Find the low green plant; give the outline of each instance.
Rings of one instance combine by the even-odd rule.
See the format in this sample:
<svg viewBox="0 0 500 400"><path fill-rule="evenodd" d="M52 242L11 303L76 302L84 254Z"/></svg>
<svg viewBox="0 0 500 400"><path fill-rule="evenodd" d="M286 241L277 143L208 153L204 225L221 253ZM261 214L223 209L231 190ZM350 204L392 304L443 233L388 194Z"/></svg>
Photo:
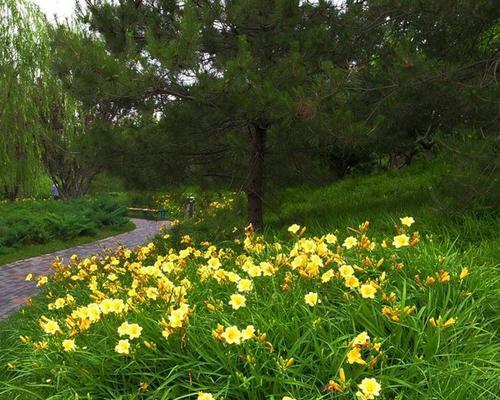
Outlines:
<svg viewBox="0 0 500 400"><path fill-rule="evenodd" d="M321 187L299 187L291 188L280 194L267 214L268 230L273 234L282 232L286 226L297 221L307 226L312 235L340 226L354 226L358 221L370 219L378 234L388 234L398 222L398 216L407 213L421 221L421 230L438 241L453 241L457 249L465 251L472 250L486 262L496 262L500 257L500 240L497 233L500 228L500 217L498 210L492 209L488 212L477 212L471 209L464 209L459 213L438 205L435 200L436 196L446 197L439 187L447 171L447 165L441 159L431 163L418 163L407 169L368 176L349 178L339 182ZM446 201L453 204L461 199L450 197Z"/></svg>
<svg viewBox="0 0 500 400"><path fill-rule="evenodd" d="M16 261L53 253L59 251L97 241L131 231L136 228L132 221L122 226L115 228L105 228L98 230L96 234L89 236L80 236L70 239L57 239L41 244L33 244L13 249L6 253L0 255L0 267L5 264L8 264Z"/></svg>
<svg viewBox="0 0 500 400"><path fill-rule="evenodd" d="M81 236L92 236L102 229L118 228L124 226L128 221L125 215L126 209L121 203L106 196L107 197L87 198L70 201L38 200L22 200L14 202L4 202L0 204L0 254L5 254L28 245L48 243L53 240L69 240Z"/></svg>
<svg viewBox="0 0 500 400"><path fill-rule="evenodd" d="M233 220L237 217L240 222L245 208L245 203L244 194L232 192L225 190L206 190L196 187L185 187L183 188L173 188L168 191L133 191L122 194L122 198L125 198L129 207L159 210L165 210L169 220L182 220L189 223L185 227L189 226L192 228L198 227L206 233L209 231L219 235L216 237L222 237L218 229L214 230L209 229L224 219L227 223L227 217ZM193 215L189 217L186 212L187 205L191 198L193 202ZM143 214L139 211L129 211L129 215L140 216Z"/></svg>

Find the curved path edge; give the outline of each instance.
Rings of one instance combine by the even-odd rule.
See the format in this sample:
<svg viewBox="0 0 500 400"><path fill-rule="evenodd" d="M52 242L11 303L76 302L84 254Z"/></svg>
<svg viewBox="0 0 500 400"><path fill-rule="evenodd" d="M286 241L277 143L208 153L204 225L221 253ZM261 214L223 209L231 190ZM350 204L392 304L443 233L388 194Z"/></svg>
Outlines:
<svg viewBox="0 0 500 400"><path fill-rule="evenodd" d="M169 227L171 223L164 221L154 221L132 218L131 221L135 224L136 228L129 232L110 237L86 244L62 250L48 254L17 261L6 265L0 266L0 321L14 312L28 301L29 298L38 292L35 282L24 280L29 273L36 275L47 275L51 273L51 265L56 257L62 258L63 262L67 262L74 253L81 258L85 258L92 255L100 253L106 249L117 248L121 245L128 247L135 247L143 244L157 234L163 226Z"/></svg>

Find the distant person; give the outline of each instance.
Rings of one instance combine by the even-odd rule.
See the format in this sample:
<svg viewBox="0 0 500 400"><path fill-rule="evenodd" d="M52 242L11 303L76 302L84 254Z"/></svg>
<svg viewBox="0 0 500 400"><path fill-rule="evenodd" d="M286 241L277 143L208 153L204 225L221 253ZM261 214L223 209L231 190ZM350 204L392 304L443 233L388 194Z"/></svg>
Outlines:
<svg viewBox="0 0 500 400"><path fill-rule="evenodd" d="M51 188L51 192L54 200L60 200L60 194L57 185L54 183Z"/></svg>

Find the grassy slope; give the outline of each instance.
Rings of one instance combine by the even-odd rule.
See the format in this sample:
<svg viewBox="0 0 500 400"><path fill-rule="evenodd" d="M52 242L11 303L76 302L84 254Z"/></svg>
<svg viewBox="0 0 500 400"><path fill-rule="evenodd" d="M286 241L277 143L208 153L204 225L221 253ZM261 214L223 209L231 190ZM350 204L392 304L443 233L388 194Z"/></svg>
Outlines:
<svg viewBox="0 0 500 400"><path fill-rule="evenodd" d="M303 186L290 188L268 196L266 200L265 217L267 237L288 238L287 227L295 223L306 226L308 234L318 235L339 230L344 235L347 226L356 227L363 221L370 220L372 235L391 236L400 217L408 215L416 219L416 227L422 235L429 236L446 245L452 243L454 250L472 252L477 262L491 263L500 260L500 239L497 233L500 228L500 219L498 215L457 214L447 209L445 204L453 204L453 199L443 199L436 189L447 168L441 161L417 163L408 168L366 176L352 177L320 187ZM237 212L228 208L196 225L189 222L183 222L180 234L189 234L199 241L209 239L219 243L238 235L242 232L233 228L246 226L246 211L244 205L237 202Z"/></svg>
<svg viewBox="0 0 500 400"><path fill-rule="evenodd" d="M424 235L432 235L439 240L453 241L459 250L474 250L486 260L499 260L500 240L498 236L500 221L497 216L452 215L440 209L441 202L437 197L435 189L441 174L441 165L435 164L416 165L404 170L391 172L370 176L350 178L340 182L318 188L304 186L287 190L280 195L280 201L266 214L266 221L272 234L282 234L290 224L297 223L306 226L309 233L318 234L348 226L356 227L361 221L370 220L372 233L389 234L393 232L393 226L399 222L398 218L407 215L413 216L417 222L416 228Z"/></svg>
<svg viewBox="0 0 500 400"><path fill-rule="evenodd" d="M0 266L11 263L15 261L55 252L61 250L89 243L93 242L133 230L135 226L131 221L125 225L118 228L105 228L98 231L96 235L88 236L81 236L67 240L53 240L47 243L41 244L28 245L5 254L0 255Z"/></svg>

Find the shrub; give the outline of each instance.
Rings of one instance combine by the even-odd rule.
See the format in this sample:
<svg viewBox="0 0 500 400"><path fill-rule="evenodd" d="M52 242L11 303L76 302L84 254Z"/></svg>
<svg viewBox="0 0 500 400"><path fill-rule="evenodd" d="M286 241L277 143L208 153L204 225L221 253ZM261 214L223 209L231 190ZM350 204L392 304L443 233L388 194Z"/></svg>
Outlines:
<svg viewBox="0 0 500 400"><path fill-rule="evenodd" d="M221 228L228 225L228 219L240 223L246 208L246 202L245 197L242 193L238 193L220 190L205 190L195 187L183 187L185 188L172 189L167 192L160 191L154 192L147 191L139 192L132 191L126 194L127 200L127 204L131 207L143 208L162 209L167 211L167 218L170 220L185 220L186 216L186 209L188 198L194 197L194 214L184 227L197 231L203 230L203 234L216 234L218 238L223 236L219 234ZM215 226L218 228L213 230L210 228ZM226 224L219 224L222 220ZM208 226L203 226L206 221ZM233 226L229 227L232 231Z"/></svg>
<svg viewBox="0 0 500 400"><path fill-rule="evenodd" d="M37 200L6 202L0 204L0 252L5 253L11 249L31 244L42 244L54 239L68 240L80 236L92 236L96 234L97 230L105 227L110 228L123 226L127 221L125 216L126 208L119 202L109 197L101 197L96 199L91 198L69 201Z"/></svg>

